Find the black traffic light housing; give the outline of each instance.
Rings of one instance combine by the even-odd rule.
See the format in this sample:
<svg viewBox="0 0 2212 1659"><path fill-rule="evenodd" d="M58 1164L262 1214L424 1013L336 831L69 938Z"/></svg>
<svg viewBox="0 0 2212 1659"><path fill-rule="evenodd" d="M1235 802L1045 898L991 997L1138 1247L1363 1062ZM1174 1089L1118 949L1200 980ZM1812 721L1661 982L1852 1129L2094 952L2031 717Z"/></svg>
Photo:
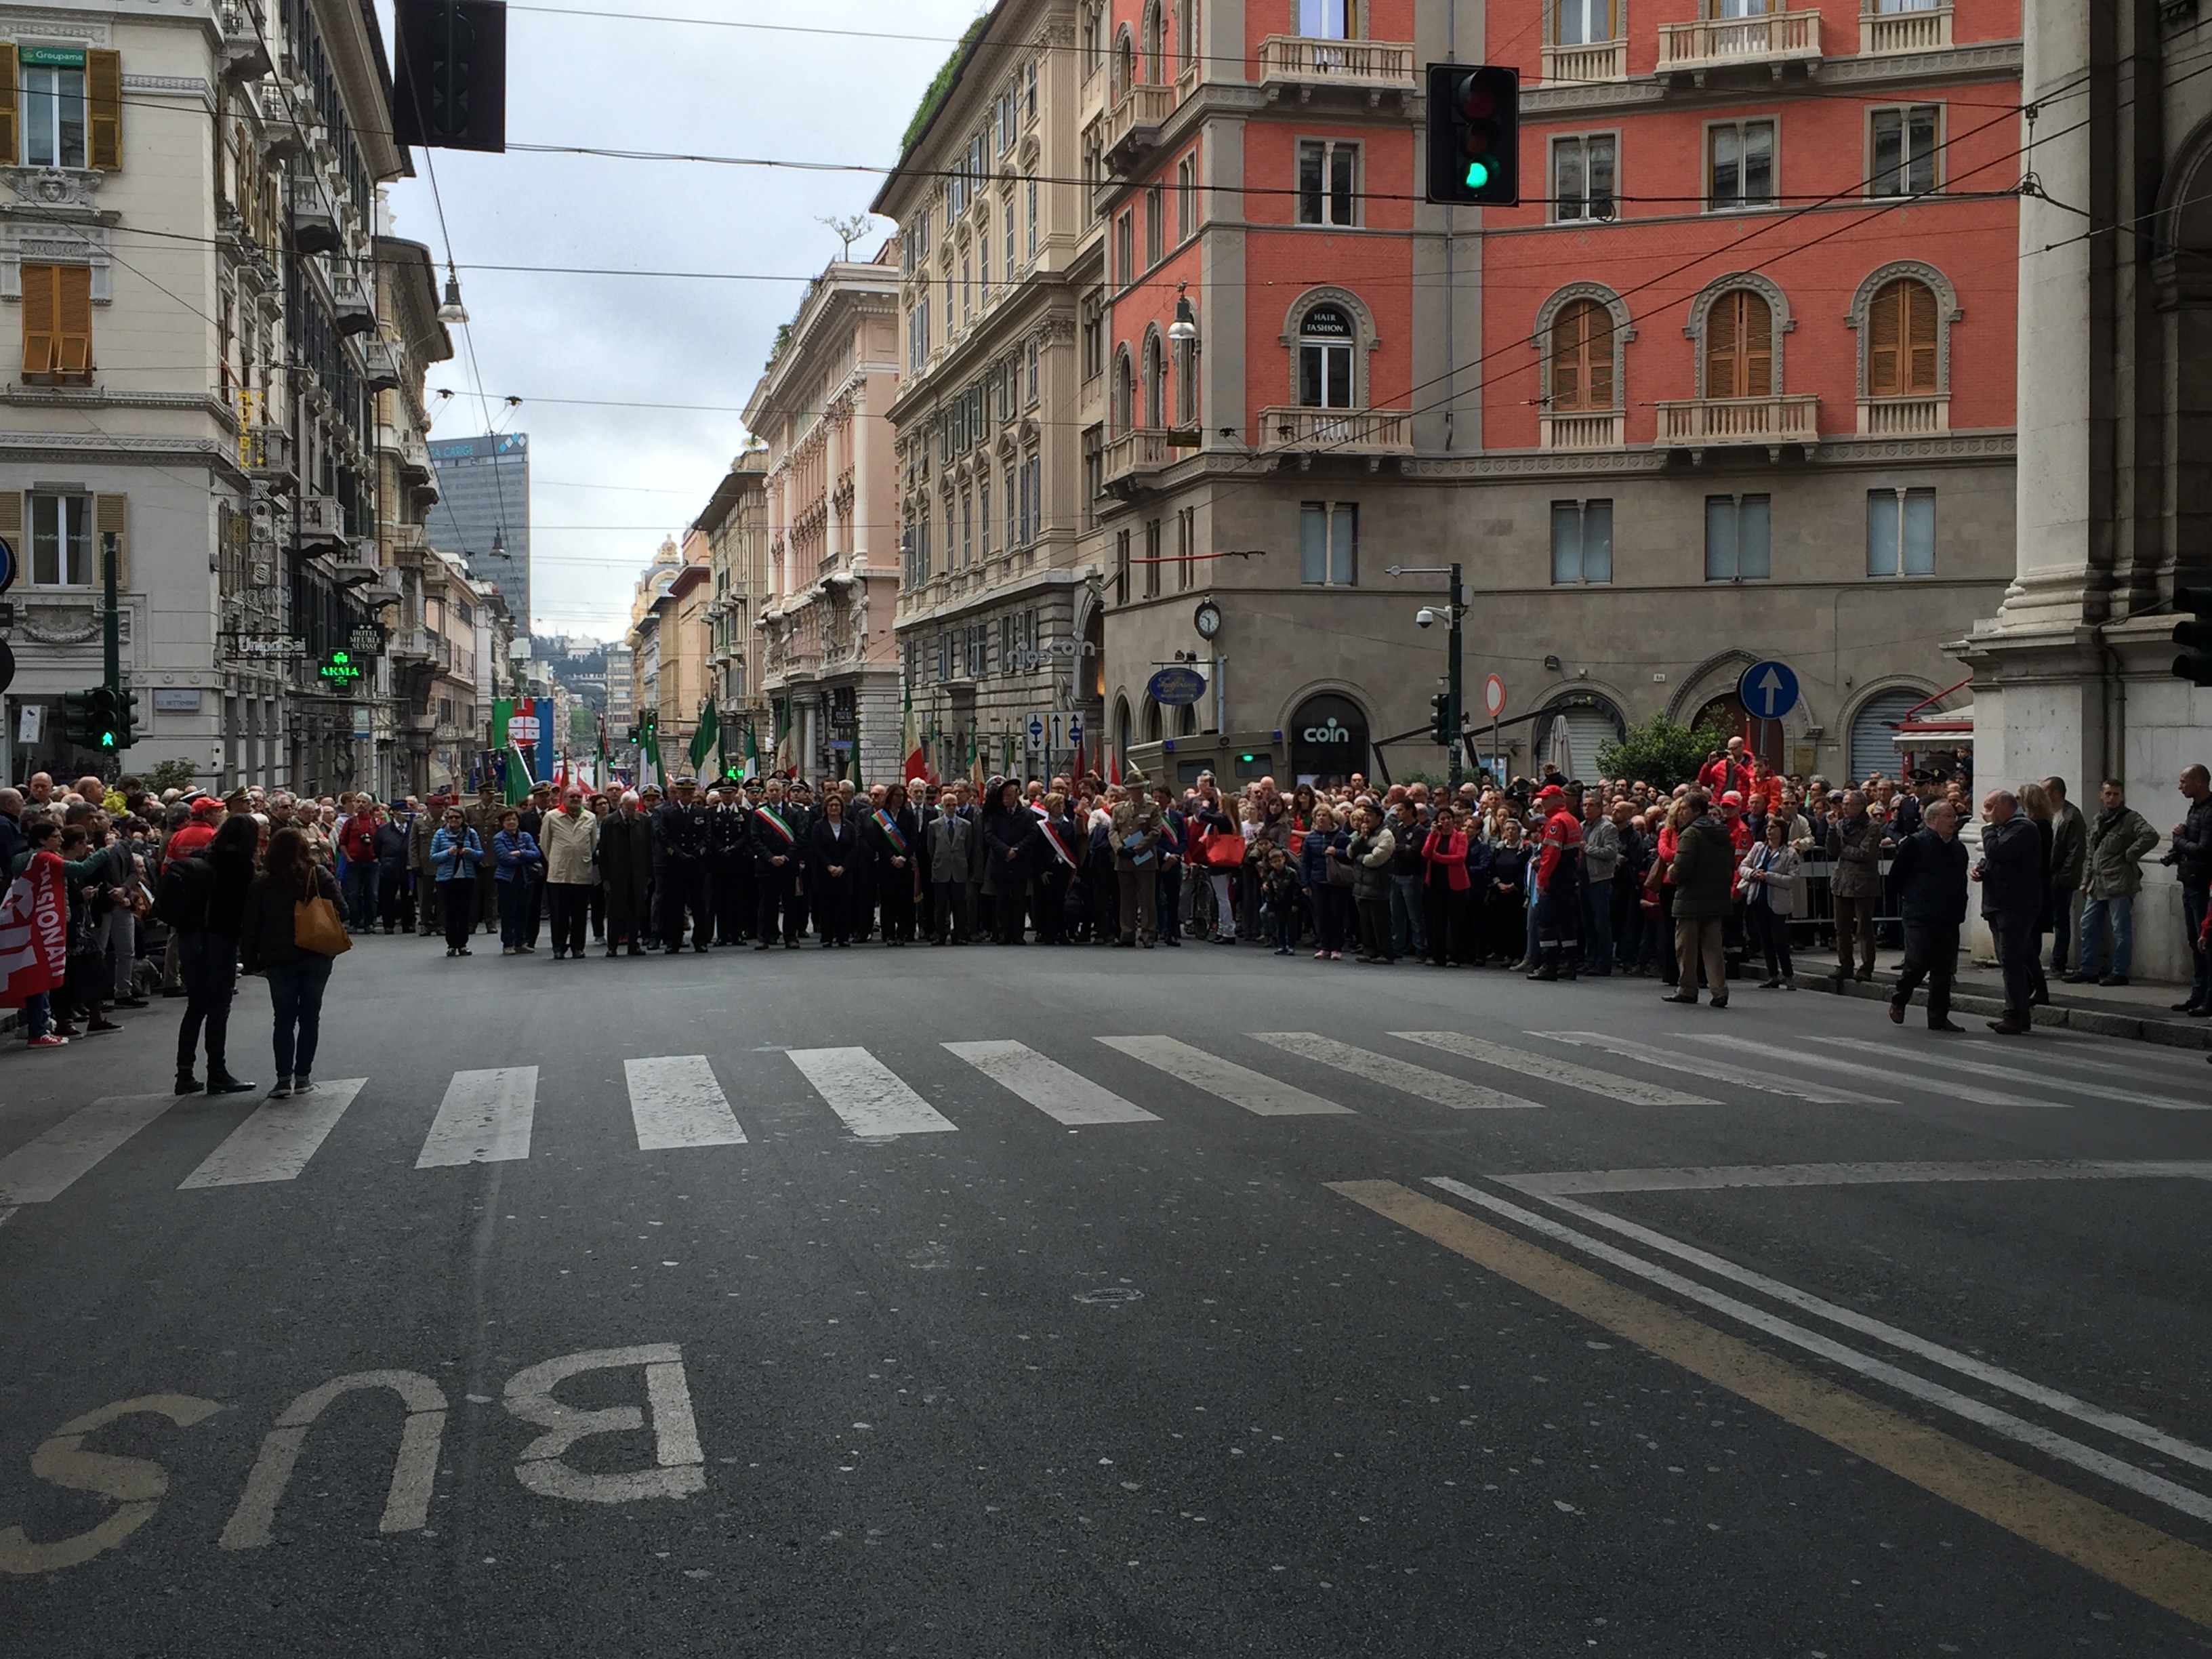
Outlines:
<svg viewBox="0 0 2212 1659"><path fill-rule="evenodd" d="M1428 201L1437 204L1500 206L1519 204L1518 70L1510 67L1439 64L1427 66Z"/></svg>
<svg viewBox="0 0 2212 1659"><path fill-rule="evenodd" d="M135 742L132 717L137 696L127 689L103 685L84 694L87 704L88 732L85 745L106 753L118 753L132 746Z"/></svg>
<svg viewBox="0 0 2212 1659"><path fill-rule="evenodd" d="M1450 712L1450 697L1449 692L1438 692L1431 696L1431 739L1440 746L1450 748L1455 736L1451 730Z"/></svg>
<svg viewBox="0 0 2212 1659"><path fill-rule="evenodd" d="M100 748L97 721L93 702L99 694L94 691L64 693L61 700L64 738L73 746L85 748Z"/></svg>
<svg viewBox="0 0 2212 1659"><path fill-rule="evenodd" d="M395 68L391 107L395 139L401 144L503 153L506 76L506 0L395 0Z"/></svg>
<svg viewBox="0 0 2212 1659"><path fill-rule="evenodd" d="M2176 591L2176 607L2193 613L2195 620L2179 623L2172 633L2173 642L2187 648L2173 660L2172 675L2199 687L2212 688L2212 587L2191 587Z"/></svg>

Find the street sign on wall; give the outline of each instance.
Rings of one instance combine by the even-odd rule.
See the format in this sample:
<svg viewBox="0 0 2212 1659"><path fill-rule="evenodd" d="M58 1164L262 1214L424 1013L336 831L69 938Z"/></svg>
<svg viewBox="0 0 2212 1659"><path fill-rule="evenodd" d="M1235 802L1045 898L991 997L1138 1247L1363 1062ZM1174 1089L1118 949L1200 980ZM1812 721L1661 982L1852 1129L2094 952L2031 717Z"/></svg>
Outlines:
<svg viewBox="0 0 2212 1659"><path fill-rule="evenodd" d="M1206 678L1190 667L1171 666L1158 671L1148 682L1147 691L1154 702L1164 707L1183 707L1195 704L1206 692Z"/></svg>

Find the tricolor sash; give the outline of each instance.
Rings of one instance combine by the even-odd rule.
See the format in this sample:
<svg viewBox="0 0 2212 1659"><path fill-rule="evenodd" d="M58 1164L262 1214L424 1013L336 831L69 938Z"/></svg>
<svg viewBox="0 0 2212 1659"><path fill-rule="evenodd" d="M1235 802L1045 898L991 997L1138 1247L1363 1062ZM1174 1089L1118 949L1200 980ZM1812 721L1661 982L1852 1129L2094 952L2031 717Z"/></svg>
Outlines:
<svg viewBox="0 0 2212 1659"><path fill-rule="evenodd" d="M772 808L763 805L756 810L758 816L769 823L787 846L795 842L795 836L790 828Z"/></svg>
<svg viewBox="0 0 2212 1659"><path fill-rule="evenodd" d="M1073 871L1079 867L1077 860L1049 819L1040 820L1038 829L1060 859Z"/></svg>
<svg viewBox="0 0 2212 1659"><path fill-rule="evenodd" d="M908 844L898 827L895 817L884 810L879 808L873 810L872 816L899 857L908 856Z"/></svg>

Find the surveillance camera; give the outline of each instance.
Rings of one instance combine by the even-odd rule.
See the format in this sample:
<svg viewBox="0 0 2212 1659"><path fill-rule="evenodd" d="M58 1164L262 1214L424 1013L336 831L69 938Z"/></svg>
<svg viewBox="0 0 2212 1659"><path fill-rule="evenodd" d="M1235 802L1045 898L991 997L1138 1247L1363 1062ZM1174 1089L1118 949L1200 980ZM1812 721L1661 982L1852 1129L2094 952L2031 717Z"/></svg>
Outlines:
<svg viewBox="0 0 2212 1659"><path fill-rule="evenodd" d="M1417 611L1416 617L1417 625L1425 629L1432 627L1438 619L1438 612L1430 607L1423 607Z"/></svg>

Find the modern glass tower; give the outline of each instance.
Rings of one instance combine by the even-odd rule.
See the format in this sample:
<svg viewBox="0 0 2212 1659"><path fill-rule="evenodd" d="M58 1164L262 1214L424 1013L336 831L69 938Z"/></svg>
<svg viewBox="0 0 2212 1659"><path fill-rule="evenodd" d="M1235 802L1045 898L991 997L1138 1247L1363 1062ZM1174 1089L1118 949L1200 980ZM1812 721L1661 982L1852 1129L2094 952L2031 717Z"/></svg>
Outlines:
<svg viewBox="0 0 2212 1659"><path fill-rule="evenodd" d="M473 574L498 586L521 636L531 629L530 495L528 440L525 433L507 433L430 442L428 447L438 480L440 500L428 517L430 543L444 551L465 555Z"/></svg>

